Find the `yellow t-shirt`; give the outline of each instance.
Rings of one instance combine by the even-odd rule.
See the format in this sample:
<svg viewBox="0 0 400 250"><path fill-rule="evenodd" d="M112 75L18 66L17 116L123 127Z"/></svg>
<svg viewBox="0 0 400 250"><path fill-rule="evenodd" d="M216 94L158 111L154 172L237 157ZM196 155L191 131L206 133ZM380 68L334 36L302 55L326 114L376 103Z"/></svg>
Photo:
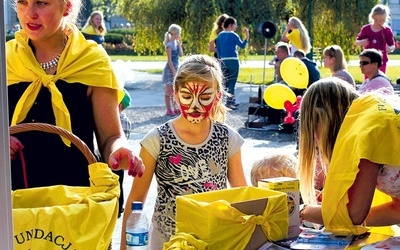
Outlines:
<svg viewBox="0 0 400 250"><path fill-rule="evenodd" d="M360 159L367 159L374 163L394 165L400 165L400 102L396 108L390 104L382 97L370 94L357 98L350 107L341 127L337 137L328 171L324 189L324 198L322 202L322 212L324 224L327 230L332 232L359 235L369 230L369 228L364 227L353 224L347 210L348 196L348 190L353 184L359 170L358 166ZM372 206L384 203L392 199L388 196L376 190ZM393 234L389 227L380 227L378 231L383 234Z"/></svg>

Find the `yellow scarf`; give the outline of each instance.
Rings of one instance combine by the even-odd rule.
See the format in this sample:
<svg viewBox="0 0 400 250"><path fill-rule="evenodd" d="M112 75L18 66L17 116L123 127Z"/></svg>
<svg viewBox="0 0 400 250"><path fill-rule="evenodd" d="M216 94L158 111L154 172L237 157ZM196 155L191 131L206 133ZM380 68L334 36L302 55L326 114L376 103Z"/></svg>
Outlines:
<svg viewBox="0 0 400 250"><path fill-rule="evenodd" d="M351 106L345 118L337 137L324 188L324 198L322 202L322 212L324 224L327 230L338 233L353 234L359 235L369 230L369 228L353 225L347 209L347 204L349 201L347 191L353 184L359 170L358 165L360 159L367 159L378 164L400 165L399 149L400 141L400 119L399 110L395 109L383 99L379 97L371 95L366 95L355 100ZM372 207L386 201L391 201L390 197L376 190ZM378 227L371 231L379 232L383 234L393 234L389 227Z"/></svg>
<svg viewBox="0 0 400 250"><path fill-rule="evenodd" d="M17 104L12 118L11 125L15 125L24 120L32 106L42 86L47 87L51 94L52 106L55 117L56 125L72 132L69 112L63 100L63 98L55 83L59 80L63 80L69 83L74 83L78 82L93 87L104 87L118 90L118 104L122 99L124 94L122 86L118 81L113 71L111 64L111 60L104 49L96 44L87 42L83 36L74 25L68 37L68 41L61 55L55 75L47 75L40 65L37 61L28 43L29 39L23 29L16 33L16 38L6 43L7 61L7 86L21 82L32 82L24 92ZM63 138L64 143L69 146L70 142Z"/></svg>
<svg viewBox="0 0 400 250"><path fill-rule="evenodd" d="M101 34L101 32L97 30L91 25L88 25L82 29L81 32L89 35L103 35L105 34Z"/></svg>

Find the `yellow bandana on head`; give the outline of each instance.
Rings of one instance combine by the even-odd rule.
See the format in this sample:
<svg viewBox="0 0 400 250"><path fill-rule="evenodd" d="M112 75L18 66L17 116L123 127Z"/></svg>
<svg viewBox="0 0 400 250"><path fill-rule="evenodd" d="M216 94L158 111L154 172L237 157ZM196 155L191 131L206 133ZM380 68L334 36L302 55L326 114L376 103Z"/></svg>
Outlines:
<svg viewBox="0 0 400 250"><path fill-rule="evenodd" d="M358 166L360 159L366 159L379 164L386 164L396 166L400 166L400 150L398 146L400 145L400 111L388 103L384 99L371 95L366 95L355 100L348 111L338 134L334 148L324 188L324 198L322 202L322 212L325 228L329 231L344 234L354 234L358 235L370 230L368 228L353 224L348 212L347 205L349 201L348 194L348 190L353 184L359 170ZM391 200L389 196L376 190L372 206L376 206L380 203L387 202ZM377 228L372 228L372 231L390 235L394 234L390 227L381 227Z"/></svg>
<svg viewBox="0 0 400 250"><path fill-rule="evenodd" d="M68 41L61 55L55 75L47 75L40 65L37 61L28 43L29 39L23 29L16 33L16 38L6 43L7 61L7 86L21 82L32 82L24 92L17 104L12 117L11 125L15 125L24 120L32 106L42 86L48 88L51 94L52 106L55 117L56 125L72 132L71 127L70 115L62 96L55 83L59 80L63 80L69 83L81 83L93 87L104 87L118 90L118 104L122 99L124 94L122 86L118 82L111 65L111 61L104 49L96 44L88 42L86 40L76 27L72 25L70 34L68 34ZM64 143L69 146L70 142L63 138Z"/></svg>

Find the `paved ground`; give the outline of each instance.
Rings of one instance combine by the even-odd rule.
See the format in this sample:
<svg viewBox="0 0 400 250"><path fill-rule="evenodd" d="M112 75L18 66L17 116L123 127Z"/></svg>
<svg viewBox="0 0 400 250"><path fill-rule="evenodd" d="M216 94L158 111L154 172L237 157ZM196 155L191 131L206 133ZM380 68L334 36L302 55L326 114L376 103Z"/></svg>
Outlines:
<svg viewBox="0 0 400 250"><path fill-rule="evenodd" d="M242 150L242 158L243 166L249 185L250 183L249 174L253 162L258 159L269 153L283 152L290 153L295 153L295 139L293 134L289 134L277 131L277 125L273 125L256 129L246 129L245 122L249 120L254 120L257 124L263 122L264 118L258 119L256 116L248 115L248 108L255 104L249 104L249 97L258 95L258 87L238 83L236 90L236 97L240 105L238 110L230 111L227 118L227 123L238 131L245 140ZM164 86L161 82L161 75L155 75L142 72L130 71L139 67L136 63L122 64L121 62L118 66L120 73L128 68L129 74L122 76L126 81L126 87L130 92L132 99L132 105L126 110L127 114L133 122L134 129L129 142L135 152L138 154L140 149L139 141L150 129L167 121L172 117L165 116L165 111L163 98L164 94ZM156 192L156 184L153 178L153 180L144 209L148 217L151 217L155 200ZM119 249L119 242L121 226L121 220L119 218L113 239L113 249ZM124 191L127 196L133 181L130 176L125 176L124 185ZM140 68L145 68L144 64L140 62ZM152 67L157 66L152 62Z"/></svg>

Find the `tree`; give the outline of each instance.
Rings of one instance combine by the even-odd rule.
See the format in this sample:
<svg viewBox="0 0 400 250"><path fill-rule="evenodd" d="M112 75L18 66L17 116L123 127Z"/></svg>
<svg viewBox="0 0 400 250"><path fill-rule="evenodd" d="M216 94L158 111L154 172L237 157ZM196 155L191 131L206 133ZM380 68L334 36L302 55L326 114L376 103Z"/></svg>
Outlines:
<svg viewBox="0 0 400 250"><path fill-rule="evenodd" d="M208 53L208 39L215 19L222 13L234 16L238 22L237 34L242 35L242 27L248 27L251 35L248 50L249 54L262 52L265 39L257 30L259 24L267 20L276 24L277 34L270 41L268 50L272 50L275 43L280 40L280 35L283 31L289 18L294 15L300 18L308 29L314 46L323 48L332 44L337 44L341 46L347 56L358 49L354 45L356 36L362 25L368 22L367 17L372 7L380 1L374 0L358 0L354 1L340 0L288 0L276 1L254 0L160 0L121 0L116 3L119 12L127 19L133 22L135 30L134 47L139 54L156 54L165 52L162 42L170 24L175 23L183 27L182 36L185 53Z"/></svg>

